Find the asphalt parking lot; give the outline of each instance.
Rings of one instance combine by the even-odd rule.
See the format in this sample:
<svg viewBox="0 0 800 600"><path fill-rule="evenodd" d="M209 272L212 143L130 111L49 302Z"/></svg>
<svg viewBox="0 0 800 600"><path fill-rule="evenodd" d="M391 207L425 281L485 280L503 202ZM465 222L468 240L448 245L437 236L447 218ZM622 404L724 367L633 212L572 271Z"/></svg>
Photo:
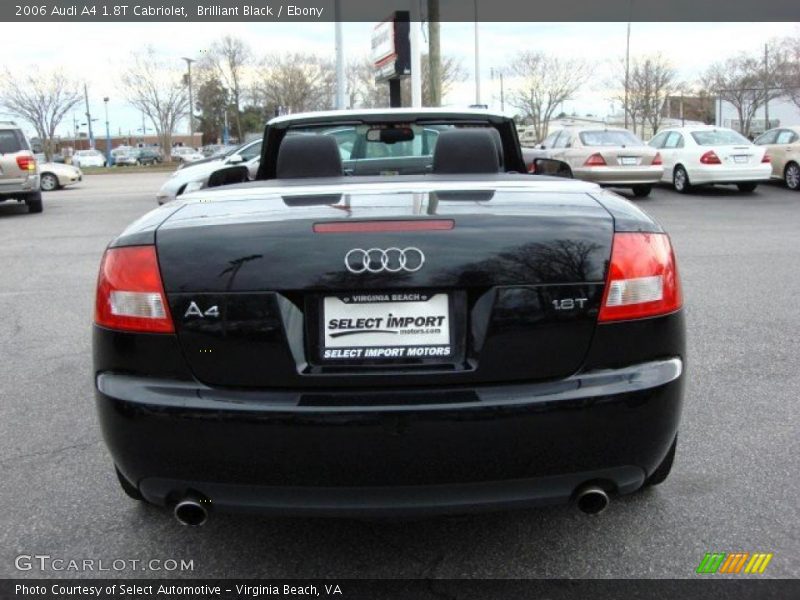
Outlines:
<svg viewBox="0 0 800 600"><path fill-rule="evenodd" d="M776 185L762 185L754 195L721 188L683 197L663 187L638 204L658 218L671 234L679 257L688 314L689 378L677 457L671 477L660 487L616 501L599 517L589 517L567 507L419 521L370 521L255 518L215 515L203 529L182 528L167 511L137 504L120 492L96 422L92 395L90 330L97 267L105 245L130 221L155 207L154 196L165 174L89 176L78 186L46 194L44 214L28 215L23 204L0 203L0 507L0 577L70 577L94 574L59 571L17 571L13 560L20 554L43 554L66 559L194 559L194 570L182 573L123 571L119 575L138 577L464 577L692 577L705 552L774 552L766 577L800 577L800 304L800 195Z"/></svg>

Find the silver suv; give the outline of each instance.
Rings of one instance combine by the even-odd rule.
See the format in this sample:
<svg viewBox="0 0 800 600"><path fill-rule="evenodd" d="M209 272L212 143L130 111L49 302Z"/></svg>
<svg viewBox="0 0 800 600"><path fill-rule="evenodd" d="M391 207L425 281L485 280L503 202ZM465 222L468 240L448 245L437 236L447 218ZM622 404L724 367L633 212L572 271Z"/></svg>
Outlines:
<svg viewBox="0 0 800 600"><path fill-rule="evenodd" d="M43 208L39 174L37 163L30 146L21 129L12 121L0 121L0 202L10 199L26 202L30 213L41 213Z"/></svg>

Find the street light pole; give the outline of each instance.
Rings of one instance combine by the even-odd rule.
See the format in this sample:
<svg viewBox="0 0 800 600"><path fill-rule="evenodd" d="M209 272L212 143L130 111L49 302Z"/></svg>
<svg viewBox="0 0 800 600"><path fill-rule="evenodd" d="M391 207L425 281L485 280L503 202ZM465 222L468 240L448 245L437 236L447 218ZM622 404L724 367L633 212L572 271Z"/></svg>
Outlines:
<svg viewBox="0 0 800 600"><path fill-rule="evenodd" d="M187 63L189 100L189 126L190 146L194 147L193 140L194 129L193 118L193 113L194 109L193 100L192 77L191 64L196 60L186 57L181 57Z"/></svg>
<svg viewBox="0 0 800 600"><path fill-rule="evenodd" d="M92 120L89 107L88 92L88 87L85 82L84 87L85 103L88 128L88 132L90 148L94 150L95 146L93 132L91 122L92 124Z"/></svg>
<svg viewBox="0 0 800 600"><path fill-rule="evenodd" d="M341 8L341 0L335 0L334 7L335 43L336 91L335 106L337 110L342 110L346 108L346 94L345 73L342 23Z"/></svg>
<svg viewBox="0 0 800 600"><path fill-rule="evenodd" d="M106 162L107 166L111 166L112 162L111 147L111 141L109 124L108 107L109 97L104 97L105 115L106 137Z"/></svg>
<svg viewBox="0 0 800 600"><path fill-rule="evenodd" d="M480 76L479 40L478 21L478 0L474 0L474 42L475 64L475 105L481 105Z"/></svg>

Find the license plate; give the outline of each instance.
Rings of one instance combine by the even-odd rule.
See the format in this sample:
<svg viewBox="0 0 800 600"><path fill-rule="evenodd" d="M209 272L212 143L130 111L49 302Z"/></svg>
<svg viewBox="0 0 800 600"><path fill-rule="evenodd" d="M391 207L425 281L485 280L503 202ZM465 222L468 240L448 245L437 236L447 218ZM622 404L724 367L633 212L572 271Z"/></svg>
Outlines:
<svg viewBox="0 0 800 600"><path fill-rule="evenodd" d="M635 165L638 163L638 159L635 157L620 157L620 164L627 166Z"/></svg>
<svg viewBox="0 0 800 600"><path fill-rule="evenodd" d="M735 163L747 163L749 160L749 156L747 155L734 155L734 159Z"/></svg>
<svg viewBox="0 0 800 600"><path fill-rule="evenodd" d="M390 293L363 293L329 296L323 299L322 339L321 358L325 360L338 360L361 361L431 358L448 358L452 356L450 317L450 305L448 295L443 293L394 292Z"/></svg>

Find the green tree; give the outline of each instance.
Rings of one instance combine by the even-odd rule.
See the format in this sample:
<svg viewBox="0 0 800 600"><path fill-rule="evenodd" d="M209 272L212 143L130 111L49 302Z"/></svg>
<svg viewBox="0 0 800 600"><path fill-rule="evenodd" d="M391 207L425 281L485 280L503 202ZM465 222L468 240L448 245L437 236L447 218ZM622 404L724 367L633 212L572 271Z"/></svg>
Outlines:
<svg viewBox="0 0 800 600"><path fill-rule="evenodd" d="M229 94L217 77L212 76L203 80L196 92L195 108L198 114L199 129L202 133L203 144L216 143L221 140L224 126L226 108L229 104Z"/></svg>

